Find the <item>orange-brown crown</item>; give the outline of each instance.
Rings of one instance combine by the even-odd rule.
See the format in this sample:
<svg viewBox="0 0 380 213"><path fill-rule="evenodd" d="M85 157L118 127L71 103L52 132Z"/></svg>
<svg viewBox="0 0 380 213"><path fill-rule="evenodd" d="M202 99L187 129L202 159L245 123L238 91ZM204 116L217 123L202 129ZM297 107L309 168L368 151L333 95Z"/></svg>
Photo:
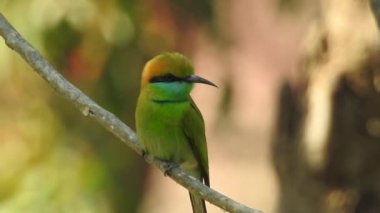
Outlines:
<svg viewBox="0 0 380 213"><path fill-rule="evenodd" d="M181 54L177 53L163 53L153 58L147 62L143 70L142 77L141 85L144 86L148 84L153 77L162 76L169 74L173 75L180 78L186 77L194 74L193 68L190 62L186 57Z"/></svg>

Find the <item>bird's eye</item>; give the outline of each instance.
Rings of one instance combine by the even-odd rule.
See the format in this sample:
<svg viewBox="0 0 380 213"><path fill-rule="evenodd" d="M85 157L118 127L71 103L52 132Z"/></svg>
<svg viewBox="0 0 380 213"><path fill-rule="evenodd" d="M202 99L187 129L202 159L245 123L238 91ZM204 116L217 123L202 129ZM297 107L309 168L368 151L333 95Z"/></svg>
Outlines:
<svg viewBox="0 0 380 213"><path fill-rule="evenodd" d="M156 76L150 79L151 84L152 83L161 82L171 82L182 81L182 79L175 76L171 74L165 74L167 75L160 76Z"/></svg>

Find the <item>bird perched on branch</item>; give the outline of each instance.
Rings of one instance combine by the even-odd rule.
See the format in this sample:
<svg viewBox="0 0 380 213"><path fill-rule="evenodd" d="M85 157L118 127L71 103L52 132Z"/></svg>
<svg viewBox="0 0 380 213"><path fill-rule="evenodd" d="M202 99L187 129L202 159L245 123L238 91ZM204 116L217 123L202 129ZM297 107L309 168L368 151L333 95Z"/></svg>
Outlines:
<svg viewBox="0 0 380 213"><path fill-rule="evenodd" d="M210 185L209 177L208 158L208 154L205 133L204 121L200 112L190 95L194 83L201 83L211 85L217 87L214 83L195 75L193 68L189 60L184 56L178 53L164 53L155 57L146 63L142 75L141 88L136 111L136 127L139 140L144 150L149 153L162 160L176 163L187 173L202 182L208 186ZM191 193L190 192L190 197L194 213L207 213L204 200Z"/></svg>

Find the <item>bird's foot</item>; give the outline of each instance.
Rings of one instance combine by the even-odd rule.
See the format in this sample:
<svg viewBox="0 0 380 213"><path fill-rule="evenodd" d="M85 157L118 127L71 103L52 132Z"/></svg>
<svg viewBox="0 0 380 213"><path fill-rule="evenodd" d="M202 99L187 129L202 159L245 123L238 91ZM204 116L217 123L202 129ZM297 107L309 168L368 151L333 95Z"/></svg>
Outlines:
<svg viewBox="0 0 380 213"><path fill-rule="evenodd" d="M149 153L145 150L142 150L142 156L145 160L146 158L148 154Z"/></svg>
<svg viewBox="0 0 380 213"><path fill-rule="evenodd" d="M164 172L164 176L170 176L171 173L173 169L178 168L178 165L177 164L169 163L168 163L166 167Z"/></svg>

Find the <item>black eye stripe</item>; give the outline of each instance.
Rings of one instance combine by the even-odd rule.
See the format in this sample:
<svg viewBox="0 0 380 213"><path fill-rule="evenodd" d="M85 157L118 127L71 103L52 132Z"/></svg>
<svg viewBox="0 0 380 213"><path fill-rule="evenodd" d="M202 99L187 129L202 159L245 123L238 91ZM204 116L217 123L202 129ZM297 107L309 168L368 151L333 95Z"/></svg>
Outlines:
<svg viewBox="0 0 380 213"><path fill-rule="evenodd" d="M171 82L184 81L184 79L182 79L171 74L165 74L167 75L160 76L156 76L152 78L151 78L149 82L151 83L162 82Z"/></svg>

